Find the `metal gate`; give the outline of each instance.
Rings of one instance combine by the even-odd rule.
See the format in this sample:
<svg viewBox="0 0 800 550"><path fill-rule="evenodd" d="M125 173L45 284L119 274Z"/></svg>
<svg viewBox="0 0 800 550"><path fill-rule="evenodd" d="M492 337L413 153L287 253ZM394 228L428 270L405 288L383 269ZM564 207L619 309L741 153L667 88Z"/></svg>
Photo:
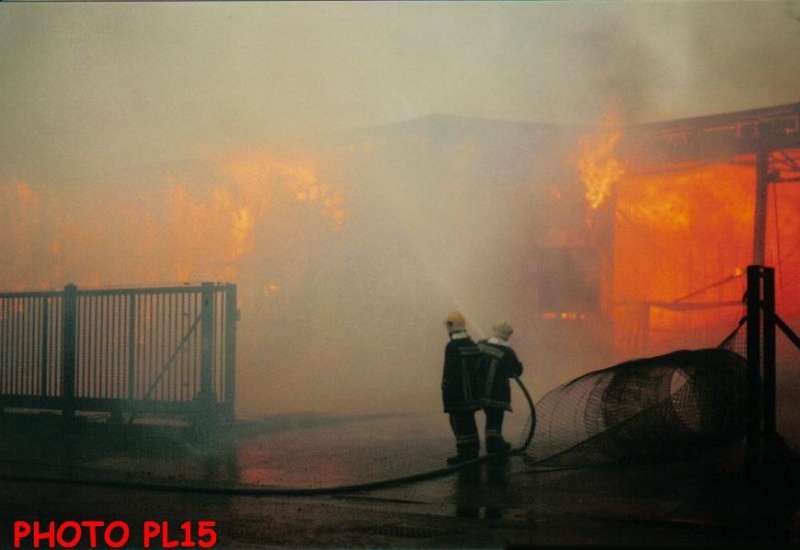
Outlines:
<svg viewBox="0 0 800 550"><path fill-rule="evenodd" d="M227 419L234 418L236 333L238 316L235 285L204 283L200 285L156 288L84 290L68 284L63 291L0 293L0 408L55 409L71 419L77 411L105 411L114 416L148 414L175 416L210 412Z"/></svg>

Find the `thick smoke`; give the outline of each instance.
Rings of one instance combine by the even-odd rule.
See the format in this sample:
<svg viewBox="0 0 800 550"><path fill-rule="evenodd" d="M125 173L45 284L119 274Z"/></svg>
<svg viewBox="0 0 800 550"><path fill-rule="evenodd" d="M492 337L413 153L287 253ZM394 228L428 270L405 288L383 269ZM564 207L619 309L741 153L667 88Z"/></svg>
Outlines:
<svg viewBox="0 0 800 550"><path fill-rule="evenodd" d="M239 284L240 309L238 371L240 415L302 410L388 412L436 409L445 334L440 321L452 309L462 309L476 338L486 336L493 321L505 316L517 328L513 341L528 369L525 378L536 397L588 369L606 366L608 334L568 331L541 323L541 313L560 314L565 300L578 309L598 298L609 303L607 281L593 279L600 268L613 271L612 209L587 216L575 160L580 130L574 127L488 122L458 117L595 125L614 107L624 123L693 117L797 101L800 29L789 4L777 3L557 3L329 4L306 8L294 3L129 5L70 6L4 6L0 24L0 67L10 85L2 87L0 153L0 224L6 237L0 245L2 289L160 285L217 280ZM296 136L333 136L298 144ZM575 250L575 257L552 252L558 247ZM460 116L421 118L434 112Z"/></svg>
<svg viewBox="0 0 800 550"><path fill-rule="evenodd" d="M19 259L4 268L9 289L58 288L70 282L82 287L162 285L204 281L237 283L240 313L237 376L240 415L293 411L400 412L434 410L440 406L439 386L446 333L441 322L449 310L463 310L475 339L488 336L492 323L504 317L518 328L513 340L528 365L534 393L546 392L549 376L566 377L570 365L542 365L542 341L537 329L537 251L543 246L570 244L585 238L583 199L578 186L561 222L547 210L564 202L553 198L570 190L561 182L577 169L564 163L575 147L573 130L442 117L432 117L270 151L261 150L203 159L127 178L91 196L59 196L51 187L20 182L6 187L10 207L5 218L10 225L18 222L19 239L5 242L6 254ZM129 192L134 183L140 194L134 199Z"/></svg>

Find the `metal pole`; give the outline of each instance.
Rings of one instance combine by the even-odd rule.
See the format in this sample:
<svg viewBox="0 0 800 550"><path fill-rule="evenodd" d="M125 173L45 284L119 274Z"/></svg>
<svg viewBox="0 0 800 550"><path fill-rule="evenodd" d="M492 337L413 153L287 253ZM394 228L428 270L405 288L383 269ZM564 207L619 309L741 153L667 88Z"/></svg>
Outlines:
<svg viewBox="0 0 800 550"><path fill-rule="evenodd" d="M776 332L774 278L774 268L763 268L763 393L763 424L764 438L767 443L774 442L777 437L776 414Z"/></svg>
<svg viewBox="0 0 800 550"><path fill-rule="evenodd" d="M756 188L754 218L753 263L761 267L765 262L766 225L767 215L768 191L769 177L769 161L770 151L764 143L764 136L761 135L756 154Z"/></svg>
<svg viewBox="0 0 800 550"><path fill-rule="evenodd" d="M761 352L761 315L760 311L761 293L761 266L752 265L747 267L747 292L746 296L747 314L747 351L746 366L747 370L746 435L748 451L757 451L761 442L761 383L760 374Z"/></svg>

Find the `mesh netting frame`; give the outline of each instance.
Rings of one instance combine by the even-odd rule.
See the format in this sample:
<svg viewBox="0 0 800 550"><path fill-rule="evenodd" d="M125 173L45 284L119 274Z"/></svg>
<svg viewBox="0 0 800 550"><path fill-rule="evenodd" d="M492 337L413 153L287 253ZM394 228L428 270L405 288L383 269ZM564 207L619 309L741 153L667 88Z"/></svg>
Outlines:
<svg viewBox="0 0 800 550"><path fill-rule="evenodd" d="M528 454L530 460L538 464L557 465L592 464L614 462L635 457L648 458L671 456L704 446L735 440L743 435L745 419L745 360L740 354L721 347L698 350L682 350L659 356L631 361L584 375L549 392L537 404L537 430Z"/></svg>

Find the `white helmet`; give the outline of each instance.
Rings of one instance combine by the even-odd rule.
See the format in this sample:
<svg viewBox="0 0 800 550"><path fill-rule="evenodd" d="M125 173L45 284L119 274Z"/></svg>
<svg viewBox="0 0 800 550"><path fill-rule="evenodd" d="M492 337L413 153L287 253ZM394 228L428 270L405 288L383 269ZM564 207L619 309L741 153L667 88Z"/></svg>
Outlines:
<svg viewBox="0 0 800 550"><path fill-rule="evenodd" d="M492 328L494 336L501 338L504 340L508 340L513 333L513 328L510 323L504 320L499 320Z"/></svg>

